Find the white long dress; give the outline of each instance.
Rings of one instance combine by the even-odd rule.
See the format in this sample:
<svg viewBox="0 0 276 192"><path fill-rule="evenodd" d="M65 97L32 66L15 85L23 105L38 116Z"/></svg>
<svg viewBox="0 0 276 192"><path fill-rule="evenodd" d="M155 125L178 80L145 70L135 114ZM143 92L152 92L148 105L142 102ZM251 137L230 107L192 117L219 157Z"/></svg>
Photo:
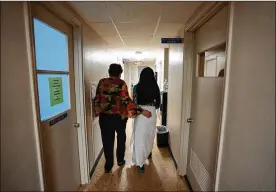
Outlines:
<svg viewBox="0 0 276 192"><path fill-rule="evenodd" d="M147 158L152 151L155 136L156 132L156 123L157 119L156 110L154 106L142 106L140 107L151 112L152 116L148 118L142 115L140 115L136 118L134 119L132 136L131 137L131 145L132 159L133 163L137 166L142 166L144 165Z"/></svg>

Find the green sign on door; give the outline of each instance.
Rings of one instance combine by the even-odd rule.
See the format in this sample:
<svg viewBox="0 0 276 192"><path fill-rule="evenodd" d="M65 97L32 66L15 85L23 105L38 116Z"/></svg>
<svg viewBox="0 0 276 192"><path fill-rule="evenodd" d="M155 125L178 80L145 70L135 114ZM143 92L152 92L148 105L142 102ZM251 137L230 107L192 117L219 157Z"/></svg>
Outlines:
<svg viewBox="0 0 276 192"><path fill-rule="evenodd" d="M48 78L49 82L50 98L50 105L53 106L54 106L63 102L63 95L62 82L62 78L60 77L52 77Z"/></svg>

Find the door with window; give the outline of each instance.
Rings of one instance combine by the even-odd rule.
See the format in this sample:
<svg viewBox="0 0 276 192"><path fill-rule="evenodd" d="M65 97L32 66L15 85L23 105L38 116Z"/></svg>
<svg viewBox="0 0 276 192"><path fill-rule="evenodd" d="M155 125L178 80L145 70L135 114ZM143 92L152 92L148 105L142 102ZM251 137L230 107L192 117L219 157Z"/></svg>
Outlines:
<svg viewBox="0 0 276 192"><path fill-rule="evenodd" d="M40 124L40 135L42 150L43 165L45 184L46 190L55 191L76 191L80 185L80 169L78 145L77 130L78 126L76 112L75 88L73 54L73 27L56 16L38 3L32 3L31 9L32 13L33 34L35 66L35 74L37 90L37 108L39 112L38 116Z"/></svg>
<svg viewBox="0 0 276 192"><path fill-rule="evenodd" d="M194 191L214 191L217 157L217 152L219 140L220 124L222 108L223 88L224 77L219 76L220 71L225 69L225 44L219 46L198 54L198 62L196 67L194 67L193 77L192 94L191 117L187 120L190 124L189 149L187 171L188 178Z"/></svg>

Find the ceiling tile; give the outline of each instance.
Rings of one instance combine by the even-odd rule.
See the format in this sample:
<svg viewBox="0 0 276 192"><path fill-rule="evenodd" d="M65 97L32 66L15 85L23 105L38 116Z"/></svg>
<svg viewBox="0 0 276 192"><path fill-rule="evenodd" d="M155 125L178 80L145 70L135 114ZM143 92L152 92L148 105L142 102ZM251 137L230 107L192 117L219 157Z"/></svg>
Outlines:
<svg viewBox="0 0 276 192"><path fill-rule="evenodd" d="M117 33L112 23L89 23L92 27L99 35L104 36L112 35L115 36L117 35Z"/></svg>
<svg viewBox="0 0 276 192"><path fill-rule="evenodd" d="M159 45L161 44L161 38L163 37L154 37L151 42L152 44Z"/></svg>
<svg viewBox="0 0 276 192"><path fill-rule="evenodd" d="M141 24L137 23L115 23L116 26L121 36L141 35L153 35L155 28L156 23L145 23Z"/></svg>
<svg viewBox="0 0 276 192"><path fill-rule="evenodd" d="M160 46L161 44L161 37L155 37L151 40L151 44L158 45Z"/></svg>
<svg viewBox="0 0 276 192"><path fill-rule="evenodd" d="M159 48L161 46L162 48L161 42L159 41L157 42L156 40L154 41L151 36L134 36L130 37L124 37L123 39L128 48L133 48L131 47L140 48Z"/></svg>
<svg viewBox="0 0 276 192"><path fill-rule="evenodd" d="M183 27L183 24L175 23L160 23L157 30L156 35L159 36L168 37L172 36L176 36L181 28Z"/></svg>
<svg viewBox="0 0 276 192"><path fill-rule="evenodd" d="M141 40L135 39L125 39L124 41L125 45L129 47L132 46L138 46L142 47L145 46L145 47L149 45L149 41L148 41L144 39L139 39Z"/></svg>
<svg viewBox="0 0 276 192"><path fill-rule="evenodd" d="M184 24L194 12L202 2L198 1L199 2L182 2L178 1L180 2L163 2L163 8L162 13L161 22L174 23L182 23Z"/></svg>
<svg viewBox="0 0 276 192"><path fill-rule="evenodd" d="M87 22L110 22L110 20L109 15L104 2L82 1L72 1L70 2L69 2L76 10L80 15L84 17Z"/></svg>
<svg viewBox="0 0 276 192"><path fill-rule="evenodd" d="M168 45L160 42L162 37L176 37L184 23L186 22L196 9L202 2L161 2L156 1L148 2L144 1L122 2L124 1L118 2L113 1L111 2L103 1L105 2L96 1L78 2L69 2L73 7L92 27L102 38L108 42L108 44L114 47L121 47L124 46L111 22L111 18L114 22L126 45L130 48L136 49L139 48L149 48L168 47ZM156 32L156 37L152 38L160 15L162 13L160 23Z"/></svg>
<svg viewBox="0 0 276 192"><path fill-rule="evenodd" d="M156 23L160 14L161 8L162 10L162 6L163 5L158 2L117 2L113 1L115 2L108 2L107 5L111 16L115 23L116 22L133 22L137 23L152 22Z"/></svg>
<svg viewBox="0 0 276 192"><path fill-rule="evenodd" d="M145 36L141 35L137 35L135 36L122 36L122 39L125 40L135 40L140 41L138 40L143 41L147 41L147 42L151 40L152 38L152 36Z"/></svg>
<svg viewBox="0 0 276 192"><path fill-rule="evenodd" d="M121 40L118 36L102 36L103 39L110 45L123 46L123 44Z"/></svg>

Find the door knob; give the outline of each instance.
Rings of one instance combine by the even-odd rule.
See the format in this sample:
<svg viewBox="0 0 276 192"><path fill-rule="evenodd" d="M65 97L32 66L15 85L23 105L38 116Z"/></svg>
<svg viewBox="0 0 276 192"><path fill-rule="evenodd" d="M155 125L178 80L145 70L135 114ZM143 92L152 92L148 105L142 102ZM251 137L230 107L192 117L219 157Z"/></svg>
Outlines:
<svg viewBox="0 0 276 192"><path fill-rule="evenodd" d="M192 118L188 118L187 121L189 123L193 123L194 120Z"/></svg>
<svg viewBox="0 0 276 192"><path fill-rule="evenodd" d="M75 128L79 128L80 126L80 124L78 123L73 123L73 127Z"/></svg>

